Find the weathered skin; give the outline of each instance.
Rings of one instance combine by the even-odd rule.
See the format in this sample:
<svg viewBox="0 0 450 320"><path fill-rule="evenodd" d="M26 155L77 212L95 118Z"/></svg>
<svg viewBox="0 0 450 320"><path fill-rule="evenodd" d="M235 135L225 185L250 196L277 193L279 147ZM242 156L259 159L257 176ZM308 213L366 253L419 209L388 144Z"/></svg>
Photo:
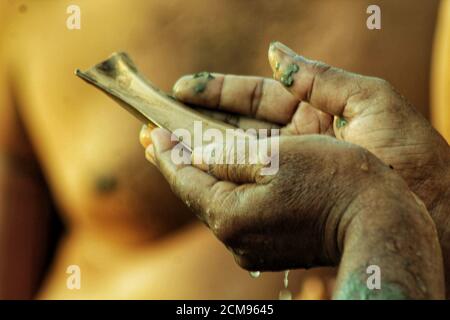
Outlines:
<svg viewBox="0 0 450 320"><path fill-rule="evenodd" d="M450 233L449 226L450 194L450 148L445 140L415 109L409 102L395 91L389 83L381 79L366 77L344 71L322 63L305 59L280 43L273 43L269 50L269 60L275 76L290 92L286 91L280 83L275 80L253 77L215 75L217 83L211 82L202 95L195 95L190 88L195 82L191 75L182 78L174 85L174 94L177 99L206 107L225 110L280 124L282 133L289 135L318 134L330 135L338 139L359 145L369 150L397 172L406 180L410 189L423 200L437 226L447 271L450 272ZM286 84L282 79L286 74L286 67L293 81ZM237 116L232 122L239 125L241 117ZM298 71L292 72L292 65L299 65ZM447 288L450 288L450 280L447 276Z"/></svg>
<svg viewBox="0 0 450 320"><path fill-rule="evenodd" d="M83 83L72 74L76 68L86 68L121 49L129 52L145 75L159 87L168 90L179 75L206 70L219 70L226 73L271 74L263 51L272 39L282 39L296 44L306 54L361 73L374 74L390 80L427 113L428 75L433 27L437 1L409 0L383 2L383 30L375 32L365 29L366 7L374 1L339 1L338 9L335 1L256 1L211 0L206 7L204 0L168 1L76 0L81 9L81 30L68 30L65 25L67 6L74 3L68 0L0 1L0 157L9 160L1 162L0 217L4 223L0 224L0 270L2 297L31 297L38 289L42 298L273 298L279 289L281 275L265 275L256 281L239 269L224 248L205 228L194 221L190 212L174 197L158 172L146 163L135 137L141 124L109 99ZM38 171L43 171L50 188L52 201L56 203L67 230L60 242L51 267L41 272L47 230L46 209L51 201ZM79 264L82 271L82 290L66 290L66 270L69 264ZM414 77L403 76L407 70L414 70ZM39 286L43 273L46 280L43 286ZM297 283L292 272L292 285ZM124 290L124 282L131 285Z"/></svg>
<svg viewBox="0 0 450 320"><path fill-rule="evenodd" d="M173 190L232 252L238 265L248 270L281 270L322 266L339 266L335 297L339 299L375 298L386 299L441 299L445 297L442 255L435 227L423 203L415 197L401 177L369 152L357 146L321 135L285 136L280 139L280 167L277 174L261 176L259 165L175 165L172 161L172 147L177 143L171 141L169 132L164 129L155 129L151 135L153 141L147 156L161 171L171 185ZM381 289L376 293L366 286L367 277L366 268L370 265L378 265L382 271Z"/></svg>
<svg viewBox="0 0 450 320"><path fill-rule="evenodd" d="M331 218L338 230L331 230L331 236L326 234L327 219L318 217L320 227L325 228L325 235L311 241L319 248L323 245L337 262L342 255L335 253L320 240L338 235L337 243L332 243L338 250L344 248L336 298L361 297L377 298L368 292L352 292L366 287L363 280L345 274L349 270L361 272L363 265L373 261L388 259L383 272L391 273L396 286L395 274L404 279L400 283L408 283L407 278L411 276L417 280L408 288L391 286L385 297L437 297L444 292L433 279L436 295L428 296L429 291L423 284L423 278L430 268L440 268L439 256L431 259L438 265L428 265L418 246L413 248L411 243L433 240L434 234L425 208L420 205L421 201L404 186L399 186L383 176L383 182L378 186L379 173L369 164L355 162L362 157L351 153L333 154L333 147L325 141L314 144L314 165L302 162L309 149L305 148L304 141L316 139L308 134L324 134L365 147L403 177L412 191L423 199L437 225L443 250L448 251L448 200L450 147L422 116L385 81L349 73L299 56L282 44L273 43L269 51L269 59L275 76L290 92L285 91L278 82L268 79L214 74L215 78L200 95L192 90L197 80L191 76L182 77L174 86L174 96L180 100L209 108L230 111L283 125L282 132L286 135L305 135L298 147L284 147L287 154L298 153L299 163L283 182L274 183L281 189L282 198L273 197L274 191L268 191L259 197L252 196L248 185L236 188L238 195L230 196L230 189L213 192L223 198L239 199L239 205L245 207L247 197L249 211L259 200L267 216L282 216L287 225L295 225L304 242L315 238L301 227L306 223L297 223L282 215L284 211L298 213L294 208L286 208L279 204L312 205L317 201L322 205L340 202L328 194L326 186L330 186L330 193L340 195L349 189L364 190L350 206L344 201L343 207L350 212L359 212L355 218L348 212L343 213L345 229L340 231L341 218ZM221 240L228 242L244 241L250 224L259 229L257 218L246 212L233 217L237 222L221 222L225 226L233 226L232 230L212 230L220 237L223 233L232 235ZM158 164L182 199L195 198L186 186L178 181L183 179L182 168L180 173L168 170L165 158ZM224 168L224 173L203 167L218 178L234 181L233 177L241 176L238 166ZM369 191L355 183L361 170L371 172L377 177L374 181L366 176ZM296 265L296 257L278 257L274 252L277 262ZM300 188L296 197L285 199L283 192ZM246 267L261 268L261 263L244 261L237 260ZM214 211L219 209L200 204L198 211ZM322 256L318 261L302 261L308 265L325 263ZM428 250L433 256L438 250L435 242ZM243 117L237 116L230 122L239 125ZM312 171L310 181L305 178L305 170ZM239 223L240 215L247 217L250 221ZM263 238L281 238L275 232ZM282 180L284 175L282 166L279 176L274 181ZM318 206L318 213L328 212L324 207ZM416 216L422 219L414 228ZM329 155L334 160L329 163L325 162ZM269 263L268 268L280 267ZM359 237L366 235L367 243ZM287 156L280 151L282 158L296 156ZM245 230L241 234L233 228ZM260 248L252 252L266 252ZM310 187L303 191L303 184ZM312 208L308 207L303 212L309 212ZM306 252L314 252L310 246ZM417 227L421 230L416 238ZM415 196L419 204L412 201ZM196 175L191 172L190 180ZM338 239L345 233L345 239ZM324 180L324 175L332 180ZM360 280L361 286L354 284Z"/></svg>

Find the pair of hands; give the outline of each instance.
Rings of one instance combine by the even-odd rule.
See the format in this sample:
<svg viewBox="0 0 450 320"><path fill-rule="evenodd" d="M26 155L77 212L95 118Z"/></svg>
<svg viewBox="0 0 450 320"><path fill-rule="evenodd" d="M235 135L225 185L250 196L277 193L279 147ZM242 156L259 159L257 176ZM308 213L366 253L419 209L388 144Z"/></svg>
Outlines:
<svg viewBox="0 0 450 320"><path fill-rule="evenodd" d="M232 252L238 264L249 270L283 270L293 268L341 264L340 277L341 297L361 297L347 290L353 281L349 274L359 270L378 253L386 262L387 274L393 282L408 283L407 275L399 275L395 272L399 257L435 273L435 277L412 273L437 297L442 296L442 272L440 251L434 226L425 207L430 211L441 237L445 237L446 230L439 230L448 220L440 198L449 189L449 145L416 110L384 80L357 75L314 61L307 60L280 43L273 43L269 50L269 60L276 80L254 77L213 74L214 78L207 81L196 76L184 76L174 85L174 97L181 101L211 109L231 112L236 115L213 114L217 118L244 129L281 126L279 172L272 176L261 176L259 165L175 165L169 153L175 144L166 130L144 128L141 132L141 141L146 148L146 157L157 166L180 198L184 200ZM385 257L379 241L402 247L402 243L414 241L421 255L429 255L427 265L407 250L394 250L391 257ZM389 291L412 297L427 296L419 285ZM204 88L196 91L200 82Z"/></svg>

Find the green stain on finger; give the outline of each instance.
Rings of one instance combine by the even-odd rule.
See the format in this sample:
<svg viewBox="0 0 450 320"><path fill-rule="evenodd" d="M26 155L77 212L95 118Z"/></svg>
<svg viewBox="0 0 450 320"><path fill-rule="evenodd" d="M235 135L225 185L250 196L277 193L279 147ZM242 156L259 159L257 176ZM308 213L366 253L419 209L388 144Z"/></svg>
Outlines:
<svg viewBox="0 0 450 320"><path fill-rule="evenodd" d="M343 127L348 124L347 120L346 119L342 117L338 117L336 123L336 127L339 129Z"/></svg>
<svg viewBox="0 0 450 320"><path fill-rule="evenodd" d="M398 284L385 281L381 283L381 289L369 289L365 280L364 279L364 275L361 280L361 275L354 273L346 279L335 294L335 299L340 300L404 300L409 298L404 289Z"/></svg>
<svg viewBox="0 0 450 320"><path fill-rule="evenodd" d="M204 92L206 88L206 83L202 82L197 83L194 87L194 91L196 94Z"/></svg>
<svg viewBox="0 0 450 320"><path fill-rule="evenodd" d="M200 78L204 78L208 80L216 79L215 78L210 72L204 71L202 72L200 72L193 75L194 80L195 79Z"/></svg>
<svg viewBox="0 0 450 320"><path fill-rule="evenodd" d="M193 79L198 79L198 82L194 85L193 89L196 94L198 94L204 92L207 86L207 82L216 78L209 72L205 71L201 72L200 72L193 75Z"/></svg>
<svg viewBox="0 0 450 320"><path fill-rule="evenodd" d="M284 86L288 87L292 86L293 82L294 82L293 75L299 71L299 69L300 69L298 65L294 63L290 64L289 64L286 69L281 76L280 80L281 82Z"/></svg>

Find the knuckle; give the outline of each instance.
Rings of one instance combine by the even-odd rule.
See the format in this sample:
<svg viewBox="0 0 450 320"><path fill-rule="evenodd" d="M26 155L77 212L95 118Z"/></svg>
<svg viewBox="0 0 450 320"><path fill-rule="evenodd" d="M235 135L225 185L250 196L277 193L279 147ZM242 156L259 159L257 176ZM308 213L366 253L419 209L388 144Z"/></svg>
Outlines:
<svg viewBox="0 0 450 320"><path fill-rule="evenodd" d="M314 85L317 81L317 79L323 78L325 76L331 71L329 70L334 70L332 67L322 62L318 61L314 61L310 66L313 76L312 84Z"/></svg>
<svg viewBox="0 0 450 320"><path fill-rule="evenodd" d="M372 83L375 89L379 90L382 93L386 93L391 94L393 91L393 87L390 82L384 79L380 78L372 78Z"/></svg>
<svg viewBox="0 0 450 320"><path fill-rule="evenodd" d="M321 82L320 80L324 78L333 68L330 66L322 62L318 61L314 61L309 64L310 71L312 75L310 85L308 86L308 90L306 94L306 99L307 101L311 101L314 92L316 92L316 87L317 83Z"/></svg>
<svg viewBox="0 0 450 320"><path fill-rule="evenodd" d="M319 61L313 61L311 65L312 70L313 70L316 75L321 75L327 72L329 72L332 68L331 66L323 62Z"/></svg>
<svg viewBox="0 0 450 320"><path fill-rule="evenodd" d="M266 80L262 77L256 84L251 95L250 100L250 115L252 116L256 116L258 112L259 108L261 104L263 93L263 88Z"/></svg>
<svg viewBox="0 0 450 320"><path fill-rule="evenodd" d="M223 164L209 164L208 167L208 173L220 179L228 180L227 170L227 166Z"/></svg>

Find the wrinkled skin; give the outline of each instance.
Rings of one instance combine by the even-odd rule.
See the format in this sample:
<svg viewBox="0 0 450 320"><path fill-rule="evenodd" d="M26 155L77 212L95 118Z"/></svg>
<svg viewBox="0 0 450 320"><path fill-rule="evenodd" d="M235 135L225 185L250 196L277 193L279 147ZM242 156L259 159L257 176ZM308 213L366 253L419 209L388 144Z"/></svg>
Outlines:
<svg viewBox="0 0 450 320"><path fill-rule="evenodd" d="M450 270L450 259L447 255L450 250L450 233L448 229L450 201L450 151L448 144L420 113L385 80L353 74L316 61L309 60L297 54L281 43L273 43L269 50L269 61L274 73L274 80L257 77L249 77L215 74L215 79L209 83L207 89L201 94L194 94L191 89L197 80L188 75L182 78L174 85L174 94L179 100L211 109L219 109L242 115L227 116L219 115L214 116L239 126L246 127L250 117L281 125L281 132L286 135L325 134L366 148L403 177L412 191L424 202L437 226L446 266L446 270ZM282 79L288 75L292 76L292 84L287 83ZM297 64L299 71L289 73L289 68ZM450 277L447 277L447 288L450 288ZM268 127L268 123L262 123L258 126Z"/></svg>
<svg viewBox="0 0 450 320"><path fill-rule="evenodd" d="M306 135L302 137L282 137L280 148L280 170L275 176L259 176L260 166L176 166L171 162L170 151L174 144L167 132L157 128L146 141L150 134L146 128L141 134L141 140L147 148L147 158L158 166L178 196L183 199L233 252L238 263L246 269L272 270L323 265L335 265L341 260L336 298L367 298L362 280L353 286L349 274L361 272L363 266L374 260L385 265L389 288L379 297L394 298L442 297L444 293L440 251L434 226L424 205L410 190L398 173L405 179L411 189L422 197L427 206L436 201L438 185L433 178L446 172L445 162L449 156L447 144L419 114L383 80L359 76L299 57L282 44L273 44L268 53L275 77L287 86L292 96L276 81L254 77L225 76L216 73L203 92L192 90L199 80L189 75L181 79L174 86L174 95L182 101L211 108L218 108L282 125L282 132L287 135ZM244 128L248 122L244 117L226 115L224 119ZM388 254L381 245L392 241L396 249ZM398 249L415 242L414 252ZM315 136L311 133L326 134L348 142L339 142L335 138ZM363 146L383 160L384 164L373 155L355 144ZM400 288L391 288L390 282L400 284ZM265 122L259 126L274 126ZM291 76L293 81L282 81ZM425 251L428 256L425 260L422 255ZM292 69L292 63L299 67Z"/></svg>
<svg viewBox="0 0 450 320"><path fill-rule="evenodd" d="M367 298L395 299L416 298L444 298L442 259L436 230L425 207L409 190L405 182L392 170L363 148L328 137L316 135L284 137L280 138L280 167L275 175L260 175L263 165L253 164L206 164L206 152L195 148L194 153L200 152L205 161L195 166L174 163L172 153L177 142L165 129L155 129L151 134L152 145L147 152L147 158L158 167L171 185L173 190L232 252L238 265L249 270L279 270L340 265L335 296L342 299ZM373 296L371 291L367 289L365 267L375 262L383 271L382 289ZM415 243L413 248L408 244Z"/></svg>
<svg viewBox="0 0 450 320"><path fill-rule="evenodd" d="M375 167L372 172L383 171L389 173L385 168L362 149L321 136L306 136L301 138L293 137L283 137L280 142L280 167L277 174L263 176L259 173L263 165L197 165L213 175L201 174L198 169L190 166L175 166L171 160L171 149L164 146L160 147L158 160L154 160L172 184L174 190L195 212L199 212L199 218L204 221L227 247L231 248L238 263L243 267L250 270L283 270L295 267L308 267L322 265L331 265L336 258L333 245L329 248L330 254L316 255L320 247L324 246L325 227L328 221L339 220L344 211L354 199L358 188L363 188L370 173L360 170L350 179L345 178L361 165ZM336 161L337 157L345 159L346 165L341 167ZM164 136L158 139L166 139L169 134L165 131L155 133ZM339 168L340 174L335 174Z"/></svg>
<svg viewBox="0 0 450 320"><path fill-rule="evenodd" d="M215 74L215 79L209 82L206 90L199 95L190 89L198 80L189 75L182 78L174 85L174 94L177 99L204 107L224 110L253 117L282 125L282 134L327 134L342 140L360 145L373 153L385 163L392 166L405 179L412 190L422 198L427 205L436 201L437 194L445 189L437 182L444 176L449 177L448 164L450 160L449 146L439 133L385 80L353 74L316 61L307 60L280 43L273 43L269 51L269 61L274 73L275 80L263 78ZM293 82L291 86L284 88L278 81L290 64L298 64L300 72L292 74ZM345 119L344 125L339 127L339 119ZM237 120L228 118L230 122L239 124Z"/></svg>

